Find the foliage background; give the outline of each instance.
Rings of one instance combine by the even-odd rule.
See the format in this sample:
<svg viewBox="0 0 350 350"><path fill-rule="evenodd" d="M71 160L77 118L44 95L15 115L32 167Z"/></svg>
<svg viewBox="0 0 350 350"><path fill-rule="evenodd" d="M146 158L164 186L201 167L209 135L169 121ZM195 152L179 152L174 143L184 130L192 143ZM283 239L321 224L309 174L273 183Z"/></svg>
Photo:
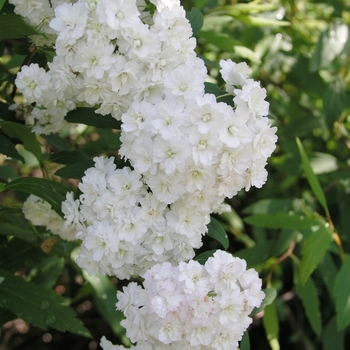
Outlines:
<svg viewBox="0 0 350 350"><path fill-rule="evenodd" d="M268 165L269 179L263 188L242 192L230 201L234 212L216 218L229 235L228 251L247 260L249 266L258 270L268 291L267 306L255 315L253 324L241 344L241 349L278 350L346 349L350 341L349 329L350 317L350 174L349 170L350 126L350 81L349 1L247 1L183 0L187 12L196 7L204 17L203 27L196 34L198 42L197 52L206 62L210 76L209 82L219 85L223 83L218 74L218 60L229 58L236 62L245 61L250 65L253 77L267 89L271 120L278 128L278 146ZM95 155L116 155L119 147L118 133L110 120L93 121L74 134L52 135L35 139L18 115L8 109L12 103L21 101L13 85L16 73L21 65L36 62L44 67L52 57L52 50L34 50L26 36L34 31L12 14L13 8L4 0L0 0L1 13L5 16L0 16L0 127L0 153L9 157L1 156L0 175L3 191L0 195L0 276L6 276L0 286L0 312L1 330L0 349L58 349L64 346L73 349L97 349L102 334L115 343L129 344L119 323L122 316L115 311L115 291L127 282L101 277L90 277L80 270L71 258L76 244L62 241L43 228L30 226L21 213L21 204L30 193L46 195L52 206L58 210L67 186L75 186ZM220 248L219 233L212 232L198 254ZM68 120L84 122L87 111L68 115ZM194 9L189 16L193 26L199 28L201 17ZM80 321L73 316L73 309L77 312ZM214 92L213 85L208 84L207 89ZM44 178L35 182L31 178Z"/></svg>

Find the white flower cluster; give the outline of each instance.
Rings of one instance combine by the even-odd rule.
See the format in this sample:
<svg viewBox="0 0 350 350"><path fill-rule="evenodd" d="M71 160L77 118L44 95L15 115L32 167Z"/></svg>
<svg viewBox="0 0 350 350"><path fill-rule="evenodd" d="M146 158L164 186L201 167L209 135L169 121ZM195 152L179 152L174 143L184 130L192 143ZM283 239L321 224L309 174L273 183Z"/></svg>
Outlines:
<svg viewBox="0 0 350 350"><path fill-rule="evenodd" d="M234 257L230 254L222 251L217 251L213 257L209 258L204 266L192 260L188 263L182 262L177 266L173 266L169 263L157 264L144 274L143 288L134 282L123 288L123 292L118 292L117 296L118 300L117 307L122 310L127 318L120 323L127 329L127 336L134 342L138 342L136 349L212 349L229 350L236 349L243 334L252 321L249 315L255 307L259 307L265 295L261 290L261 282L256 271L252 269L247 270L245 261ZM123 347L114 347L104 338L101 344L104 350L123 349Z"/></svg>
<svg viewBox="0 0 350 350"><path fill-rule="evenodd" d="M50 231L54 234L59 235L63 239L69 241L75 240L75 229L72 227L67 227L65 220L60 217L52 208L50 204L40 198L33 195L30 195L26 200L23 205L22 210L26 219L30 221L33 225L38 226L44 226Z"/></svg>

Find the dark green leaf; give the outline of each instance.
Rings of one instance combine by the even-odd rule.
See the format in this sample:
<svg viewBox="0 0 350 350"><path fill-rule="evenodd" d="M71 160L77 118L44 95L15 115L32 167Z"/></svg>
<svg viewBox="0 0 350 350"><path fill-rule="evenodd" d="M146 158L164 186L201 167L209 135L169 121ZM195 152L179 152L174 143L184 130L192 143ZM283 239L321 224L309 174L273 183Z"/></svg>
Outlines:
<svg viewBox="0 0 350 350"><path fill-rule="evenodd" d="M24 158L19 154L13 143L9 138L2 134L0 134L0 153L9 157L20 160L23 164L25 162Z"/></svg>
<svg viewBox="0 0 350 350"><path fill-rule="evenodd" d="M53 162L60 164L73 164L84 161L88 159L84 153L74 150L76 151L62 151L54 154L50 157L50 161Z"/></svg>
<svg viewBox="0 0 350 350"><path fill-rule="evenodd" d="M292 210L293 205L296 200L294 199L284 199L272 198L270 199L263 199L243 209L243 213L248 214L274 214L272 215L282 212L288 212L291 208Z"/></svg>
<svg viewBox="0 0 350 350"><path fill-rule="evenodd" d="M36 284L48 289L53 287L57 282L58 278L62 275L62 273L64 266L64 258L55 256L50 256L47 258L42 260L36 265L32 268L31 273L31 277L30 281Z"/></svg>
<svg viewBox="0 0 350 350"><path fill-rule="evenodd" d="M80 179L84 176L84 172L89 168L94 166L94 161L92 160L87 160L85 161L79 162L74 164L70 164L60 169L55 172L55 175L59 176L63 178L69 178Z"/></svg>
<svg viewBox="0 0 350 350"><path fill-rule="evenodd" d="M13 167L12 167L8 165L1 165L0 168L0 179L7 181L10 181L19 177L19 176Z"/></svg>
<svg viewBox="0 0 350 350"><path fill-rule="evenodd" d="M227 249L229 245L229 242L227 234L220 223L215 219L211 216L211 220L207 227L208 227L208 232L205 234L212 238L216 240L220 243L221 243L224 248Z"/></svg>
<svg viewBox="0 0 350 350"><path fill-rule="evenodd" d="M214 94L216 97L221 96L226 94L226 92L220 88L215 84L209 82L205 82L205 92L207 93ZM231 98L233 99L233 95Z"/></svg>
<svg viewBox="0 0 350 350"><path fill-rule="evenodd" d="M65 118L67 122L74 123L78 123L92 126L100 128L120 129L121 125L120 121L118 121L110 115L103 116L95 113L95 109L91 108L84 107L80 107L68 113Z"/></svg>
<svg viewBox="0 0 350 350"><path fill-rule="evenodd" d="M338 350L345 350L344 346L344 342L345 330L339 331L338 332L337 326L336 317L333 317L327 324L324 328L322 334L321 338L322 342L323 350L335 349Z"/></svg>
<svg viewBox="0 0 350 350"><path fill-rule="evenodd" d="M24 229L9 223L0 223L0 234L2 235L13 236L30 243L34 245L37 245L38 241L38 239L34 232L30 229Z"/></svg>
<svg viewBox="0 0 350 350"><path fill-rule="evenodd" d="M28 35L37 34L42 34L31 26L24 22L24 21L20 16L13 14L4 14L0 16L0 40L7 39L11 39L27 37Z"/></svg>
<svg viewBox="0 0 350 350"><path fill-rule="evenodd" d="M2 9L4 4L5 4L6 0L0 0L0 11Z"/></svg>
<svg viewBox="0 0 350 350"><path fill-rule="evenodd" d="M302 259L300 269L300 279L302 284L305 284L308 279L310 275L315 269L318 265L328 249L332 240L332 233L329 227L322 226L310 235L305 241L302 250Z"/></svg>
<svg viewBox="0 0 350 350"><path fill-rule="evenodd" d="M337 327L338 331L342 330L350 324L350 255L347 255L337 275L336 274L334 289L333 294L336 302L336 306L337 316L336 315L337 323Z"/></svg>
<svg viewBox="0 0 350 350"><path fill-rule="evenodd" d="M40 162L42 158L41 148L40 144L36 138L35 134L33 134L27 126L18 123L10 122L0 122L3 132L11 138L18 139L22 142L25 149L34 154L34 155L38 160Z"/></svg>
<svg viewBox="0 0 350 350"><path fill-rule="evenodd" d="M18 317L8 310L4 308L0 307L0 327L1 327L6 323L9 321L13 320ZM0 303L1 305L1 301L0 299Z"/></svg>
<svg viewBox="0 0 350 350"><path fill-rule="evenodd" d="M62 215L61 206L62 201L64 201L66 197L66 193L73 190L72 188L64 185L60 183L42 178L27 177L29 178L22 178L16 179L8 183L5 188L7 190L13 190L35 195L49 203L52 207L58 214Z"/></svg>
<svg viewBox="0 0 350 350"><path fill-rule="evenodd" d="M322 326L320 310L320 304L317 291L317 288L314 282L310 277L303 285L300 280L300 270L298 264L294 262L294 284L298 295L302 302L308 319L312 329L318 336L321 335L322 330Z"/></svg>
<svg viewBox="0 0 350 350"><path fill-rule="evenodd" d="M29 282L26 282L23 278L15 276L4 270L0 270L0 276L4 277L3 281L0 285L0 300L3 306L12 312L18 317L35 326L47 330L49 326L63 332L67 331L87 337L91 337L89 331L85 328L80 320L76 318L75 312L70 308L61 304L64 302L64 298L52 291L41 287Z"/></svg>
<svg viewBox="0 0 350 350"><path fill-rule="evenodd" d="M41 135L41 137L53 147L58 150L61 151L69 151L70 149L68 142L59 136L54 134L49 134L51 135Z"/></svg>
<svg viewBox="0 0 350 350"><path fill-rule="evenodd" d="M252 267L256 267L259 265L263 265L271 256L271 255L275 242L274 240L268 240L270 241L265 241L257 244L253 247L241 250L234 254L234 255L247 261L247 263L250 268Z"/></svg>
<svg viewBox="0 0 350 350"><path fill-rule="evenodd" d="M189 21L191 25L193 34L194 37L197 34L202 27L204 21L202 13L196 8L192 8L191 11L186 13L186 17Z"/></svg>
<svg viewBox="0 0 350 350"><path fill-rule="evenodd" d="M277 290L274 288L267 288L269 289L264 289L263 292L265 293L265 297L260 307L259 308L255 308L250 315L251 316L252 316L260 312L265 309L266 306L272 304L275 299L277 296Z"/></svg>
<svg viewBox="0 0 350 350"><path fill-rule="evenodd" d="M198 261L200 264L204 265L209 258L213 256L216 251L217 250L209 250L211 251L206 251L202 253L201 253L197 256L196 256L194 260Z"/></svg>
<svg viewBox="0 0 350 350"><path fill-rule="evenodd" d="M247 330L243 335L241 342L240 340L239 350L250 350L250 343L249 334Z"/></svg>
<svg viewBox="0 0 350 350"><path fill-rule="evenodd" d="M298 137L296 140L300 155L303 165L304 171L310 186L313 192L322 206L327 212L328 210L326 199L322 189L317 178L314 173L311 167L309 160L301 142Z"/></svg>
<svg viewBox="0 0 350 350"><path fill-rule="evenodd" d="M307 228L313 226L320 226L320 221L316 219L313 219L298 215L290 214L279 213L275 215L265 214L259 214L250 216L244 219L245 222L251 225L260 227L264 227L274 229L282 229L280 228L289 229L295 229L295 230L303 228Z"/></svg>

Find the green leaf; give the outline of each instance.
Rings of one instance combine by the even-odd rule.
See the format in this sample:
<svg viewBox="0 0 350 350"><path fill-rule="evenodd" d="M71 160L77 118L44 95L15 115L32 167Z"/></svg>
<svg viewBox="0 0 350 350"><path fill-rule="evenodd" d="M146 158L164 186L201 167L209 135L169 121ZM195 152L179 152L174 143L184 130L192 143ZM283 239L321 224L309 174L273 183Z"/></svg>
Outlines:
<svg viewBox="0 0 350 350"><path fill-rule="evenodd" d="M349 34L349 29L347 25L343 23L339 22L334 22L336 23L331 23L330 27L324 32L321 35L316 46L316 48L312 56L310 61L309 68L310 72L315 72L322 68L326 68L342 51L344 47L347 42Z"/></svg>
<svg viewBox="0 0 350 350"><path fill-rule="evenodd" d="M298 215L292 214L279 213L275 215L265 214L259 214L250 216L244 219L245 222L253 226L269 228L274 229L293 229L297 230L298 229L307 228L313 226L320 226L320 221L316 219L313 219Z"/></svg>
<svg viewBox="0 0 350 350"><path fill-rule="evenodd" d="M292 24L291 23L287 21L275 20L263 17L257 17L246 15L238 15L240 16L235 16L236 19L246 24L257 27L272 27L289 26Z"/></svg>
<svg viewBox="0 0 350 350"><path fill-rule="evenodd" d="M265 307L264 311L263 324L266 332L267 338L268 341L272 349L273 350L280 350L280 347L278 339L279 329L279 325L276 307L274 302L271 304Z"/></svg>
<svg viewBox="0 0 350 350"><path fill-rule="evenodd" d="M265 297L260 307L259 308L255 308L251 313L250 316L252 316L260 312L265 309L266 306L272 304L275 299L277 296L277 290L274 288L267 288L269 289L264 289L263 292L265 293Z"/></svg>
<svg viewBox="0 0 350 350"><path fill-rule="evenodd" d="M202 27L204 21L202 13L196 8L192 8L191 11L186 13L186 17L189 21L191 25L193 34L194 37L197 34Z"/></svg>
<svg viewBox="0 0 350 350"><path fill-rule="evenodd" d="M60 183L42 178L27 177L29 178L19 178L12 181L5 185L5 190L14 190L34 195L48 202L57 213L62 216L61 205L62 201L64 201L66 197L66 193L73 190L72 188L64 185Z"/></svg>
<svg viewBox="0 0 350 350"><path fill-rule="evenodd" d="M80 162L74 164L70 164L60 169L55 172L55 175L59 176L63 178L68 178L81 179L84 175L85 171L89 168L94 166L94 164L95 164L93 160L88 160Z"/></svg>
<svg viewBox="0 0 350 350"><path fill-rule="evenodd" d="M223 89L220 88L215 84L208 82L206 82L204 83L205 87L205 92L210 94L214 94L217 97L223 95L227 94L226 93ZM233 96L232 97L233 99Z"/></svg>
<svg viewBox="0 0 350 350"><path fill-rule="evenodd" d="M277 8L276 4L262 4L254 2L250 2L252 3L236 3L232 5L226 5L217 7L215 10L216 11L231 15L231 16L235 16L243 14L247 14L271 11Z"/></svg>
<svg viewBox="0 0 350 350"><path fill-rule="evenodd" d="M338 331L342 330L350 324L350 255L346 255L346 257L342 264L340 269L336 276L333 294L335 299L336 305L337 316L336 317L337 321L337 325Z"/></svg>
<svg viewBox="0 0 350 350"><path fill-rule="evenodd" d="M91 285L93 289L93 295L97 308L101 314L105 319L117 335L122 338L123 343L127 346L131 344L126 335L126 330L120 324L121 320L125 318L124 314L120 311L116 309L117 298L116 297L116 289L108 277L100 275L90 276L85 272L83 272L84 277Z"/></svg>
<svg viewBox="0 0 350 350"><path fill-rule="evenodd" d="M224 249L228 249L229 243L228 237L226 232L218 221L212 217L210 222L207 226L209 231L205 234L212 238L216 240L220 243L221 243L224 248Z"/></svg>
<svg viewBox="0 0 350 350"><path fill-rule="evenodd" d="M11 312L8 310L1 307L0 308L0 327L1 327L6 323L9 321L16 319L16 315L15 315ZM1 305L1 301L0 303Z"/></svg>
<svg viewBox="0 0 350 350"><path fill-rule="evenodd" d="M233 52L234 50L235 45L239 44L238 40L233 39L229 34L223 33L218 33L210 31L205 31L203 30L198 33L198 37L204 38L207 42L212 44L222 50L226 52Z"/></svg>
<svg viewBox="0 0 350 350"><path fill-rule="evenodd" d="M120 129L121 126L121 122L117 120L110 115L103 116L95 113L95 109L86 107L81 107L69 112L66 116L65 120L71 123L78 123L93 126L99 128L103 128Z"/></svg>
<svg viewBox="0 0 350 350"><path fill-rule="evenodd" d="M313 171L306 153L300 140L297 138L296 140L299 151L303 166L306 177L313 192L322 206L327 212L328 210L326 199L318 180Z"/></svg>
<svg viewBox="0 0 350 350"><path fill-rule="evenodd" d="M27 126L18 123L10 122L0 122L1 128L2 126L2 131L10 137L14 139L18 139L22 142L25 149L34 154L34 156L38 159L39 163L42 159L41 147L40 144L36 138L35 134L33 134Z"/></svg>
<svg viewBox="0 0 350 350"><path fill-rule="evenodd" d="M7 0L0 0L0 11L2 9L6 1Z"/></svg>
<svg viewBox="0 0 350 350"><path fill-rule="evenodd" d="M23 38L33 34L42 34L30 25L24 22L24 21L20 16L13 14L4 14L0 16L0 40L7 39Z"/></svg>
<svg viewBox="0 0 350 350"><path fill-rule="evenodd" d="M34 232L30 229L25 229L21 228L9 223L0 223L0 234L2 235L13 236L30 243L34 245L38 245L38 239Z"/></svg>
<svg viewBox="0 0 350 350"><path fill-rule="evenodd" d="M324 350L334 349L339 350L344 350L344 344L345 330L339 331L338 332L337 326L336 317L333 317L327 324L324 328L322 334L321 338L323 349Z"/></svg>
<svg viewBox="0 0 350 350"><path fill-rule="evenodd" d="M36 265L32 268L31 273L31 277L30 281L36 284L48 289L53 287L57 282L58 278L62 275L62 273L64 266L64 258L56 256L50 256L47 258L42 260Z"/></svg>
<svg viewBox="0 0 350 350"><path fill-rule="evenodd" d="M250 350L250 345L249 332L247 331L245 331L239 345L239 350Z"/></svg>
<svg viewBox="0 0 350 350"><path fill-rule="evenodd" d="M13 167L8 165L1 165L0 168L0 179L7 181L10 181L15 179L19 177L19 176Z"/></svg>
<svg viewBox="0 0 350 350"><path fill-rule="evenodd" d="M271 256L271 255L275 242L274 240L268 240L270 241L265 241L257 244L251 248L243 249L234 254L236 256L245 260L246 260L249 267L255 267L258 265L264 264Z"/></svg>
<svg viewBox="0 0 350 350"><path fill-rule="evenodd" d="M0 153L9 157L19 160L23 163L25 162L24 158L18 152L13 143L9 138L2 134L0 134Z"/></svg>
<svg viewBox="0 0 350 350"><path fill-rule="evenodd" d="M297 201L294 199L284 199L273 198L269 199L263 199L243 209L243 213L246 214L276 214L280 212L287 212L291 209L293 208L294 201Z"/></svg>
<svg viewBox="0 0 350 350"><path fill-rule="evenodd" d="M248 48L244 46L241 46L238 45L234 46L234 52L236 55L245 59L247 59L257 64L261 64L261 61L259 57L255 52Z"/></svg>
<svg viewBox="0 0 350 350"><path fill-rule="evenodd" d="M322 330L322 324L320 310L320 305L316 286L314 282L310 277L303 285L300 280L300 270L298 264L294 262L293 266L294 268L294 284L298 295L302 302L308 319L312 329L320 337Z"/></svg>
<svg viewBox="0 0 350 350"><path fill-rule="evenodd" d="M315 269L318 265L324 256L328 249L332 240L332 232L329 227L322 226L310 235L305 241L303 245L302 252L302 257L300 269L300 279L302 284L305 284L308 279L310 275Z"/></svg>
<svg viewBox="0 0 350 350"><path fill-rule="evenodd" d="M0 276L4 277L4 281L0 285L0 301L3 306L12 312L18 317L31 324L44 330L48 330L48 326L63 332L67 331L87 337L91 337L91 335L76 316L75 312L69 307L60 304L64 302L63 298L51 290L46 289L26 281L22 278L14 275L4 270L0 270Z"/></svg>
<svg viewBox="0 0 350 350"><path fill-rule="evenodd" d="M70 150L70 146L67 141L60 137L60 136L53 134L49 134L51 135L41 135L41 137L53 147L58 150L61 151L66 150L64 151L68 151Z"/></svg>
<svg viewBox="0 0 350 350"><path fill-rule="evenodd" d="M216 251L216 249L214 250L206 251L202 253L201 253L194 258L194 260L198 261L201 265L204 265L209 258L213 256Z"/></svg>
<svg viewBox="0 0 350 350"><path fill-rule="evenodd" d="M88 159L86 155L83 152L75 150L73 151L62 151L54 154L50 156L50 161L53 162L60 164L74 164L78 162L84 161Z"/></svg>

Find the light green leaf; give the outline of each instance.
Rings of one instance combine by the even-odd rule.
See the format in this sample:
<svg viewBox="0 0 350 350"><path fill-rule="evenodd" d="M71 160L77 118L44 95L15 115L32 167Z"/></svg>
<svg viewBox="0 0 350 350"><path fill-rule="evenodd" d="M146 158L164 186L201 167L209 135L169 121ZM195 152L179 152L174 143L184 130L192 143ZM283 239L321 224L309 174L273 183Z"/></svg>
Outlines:
<svg viewBox="0 0 350 350"><path fill-rule="evenodd" d="M202 27L204 21L202 13L196 8L192 8L191 11L186 13L186 17L189 21L191 25L193 34L194 37L197 34Z"/></svg>
<svg viewBox="0 0 350 350"><path fill-rule="evenodd" d="M2 134L0 134L0 153L9 157L20 160L23 164L25 162L24 158L18 152L13 143L9 138Z"/></svg>
<svg viewBox="0 0 350 350"><path fill-rule="evenodd" d="M23 38L33 34L42 34L31 26L24 22L20 16L13 14L4 14L0 16L0 40L7 39Z"/></svg>
<svg viewBox="0 0 350 350"><path fill-rule="evenodd" d="M198 32L198 37L204 38L206 41L214 45L220 49L226 52L233 52L234 50L234 46L238 44L238 42L229 35L225 33L218 33L210 31L203 31L205 30Z"/></svg>
<svg viewBox="0 0 350 350"><path fill-rule="evenodd" d="M260 58L259 57L255 52L248 48L243 46L236 45L235 47L234 45L234 52L236 55L245 59L247 59L257 64L260 64L261 62Z"/></svg>
<svg viewBox="0 0 350 350"><path fill-rule="evenodd" d="M119 129L121 128L121 122L117 120L110 115L101 115L95 113L95 109L86 107L81 107L71 111L66 115L65 120L71 123L78 123L93 126L98 128Z"/></svg>
<svg viewBox="0 0 350 350"><path fill-rule="evenodd" d="M12 181L5 185L5 190L14 190L34 195L44 200L49 203L52 207L58 214L62 215L61 206L62 201L64 201L66 197L66 193L73 190L72 188L64 185L60 183L49 180L42 178L26 177L28 178L19 178Z"/></svg>
<svg viewBox="0 0 350 350"><path fill-rule="evenodd" d="M249 333L247 330L243 335L242 340L240 342L239 346L239 350L250 350L250 344Z"/></svg>
<svg viewBox="0 0 350 350"><path fill-rule="evenodd" d="M47 330L49 326L63 332L67 331L87 337L91 337L89 331L85 328L80 320L76 316L75 312L70 308L61 304L65 301L63 298L51 290L46 289L33 283L27 282L21 277L15 276L4 270L0 270L0 275L6 278L0 285L0 301L1 305L13 313L18 317L35 326Z"/></svg>
<svg viewBox="0 0 350 350"><path fill-rule="evenodd" d="M310 275L315 269L318 265L328 249L332 240L332 232L329 227L322 226L310 235L305 241L302 250L302 257L300 269L300 279L302 284L305 284L308 279Z"/></svg>
<svg viewBox="0 0 350 350"><path fill-rule="evenodd" d="M55 175L64 178L68 178L81 179L84 175L85 171L89 168L94 166L94 164L95 164L93 160L88 160L84 161L78 162L74 164L69 164L66 166L60 169L55 172Z"/></svg>
<svg viewBox="0 0 350 350"><path fill-rule="evenodd" d="M36 138L35 134L33 134L27 126L17 123L13 122L9 122L0 122L1 127L3 132L11 138L18 139L22 142L25 149L32 153L38 159L39 163L42 159L41 147L40 144Z"/></svg>
<svg viewBox="0 0 350 350"><path fill-rule="evenodd" d="M263 324L266 332L267 338L268 341L272 349L273 350L280 350L279 339L278 341L279 327L279 323L275 303L273 303L265 307L264 311Z"/></svg>
<svg viewBox="0 0 350 350"><path fill-rule="evenodd" d="M269 289L264 289L263 292L265 293L265 297L260 307L259 308L255 308L251 313L250 316L252 316L260 312L265 309L266 306L272 304L275 299L277 296L277 290L274 288L267 288Z"/></svg>
<svg viewBox="0 0 350 350"><path fill-rule="evenodd" d="M300 140L297 138L296 140L299 151L303 166L306 177L313 192L322 206L327 212L328 210L326 199L318 180L313 171L306 153Z"/></svg>
<svg viewBox="0 0 350 350"><path fill-rule="evenodd" d="M250 2L252 3L236 3L232 5L226 5L217 7L214 11L219 12L233 16L244 14L258 13L262 12L271 11L277 8L276 4L261 4L254 2Z"/></svg>
<svg viewBox="0 0 350 350"><path fill-rule="evenodd" d="M349 30L348 26L344 23L338 22L334 22L336 23L331 23L330 27L326 31L322 33L320 37L315 50L312 56L310 61L309 68L310 72L314 72L326 67L341 53L344 47L347 42L349 34Z"/></svg>
<svg viewBox="0 0 350 350"><path fill-rule="evenodd" d="M218 221L212 217L210 222L207 226L209 231L205 234L212 238L216 240L220 243L221 243L224 248L224 249L228 249L229 243L228 237L226 232Z"/></svg>
<svg viewBox="0 0 350 350"><path fill-rule="evenodd" d="M342 264L340 269L336 276L335 281L333 294L335 299L336 305L337 316L336 317L337 321L337 325L338 331L342 330L350 324L350 255L346 255L346 257Z"/></svg>
<svg viewBox="0 0 350 350"><path fill-rule="evenodd" d="M295 229L295 230L303 228L307 228L313 226L320 226L320 221L316 219L313 219L298 215L292 214L279 213L275 215L265 214L259 214L250 216L244 219L245 222L251 225L260 227L264 227L274 229L282 229L280 228L289 229Z"/></svg>
<svg viewBox="0 0 350 350"><path fill-rule="evenodd" d="M324 328L322 334L321 338L323 349L324 350L334 349L339 350L344 350L344 342L345 330L339 331L338 332L337 326L336 317L333 317Z"/></svg>
<svg viewBox="0 0 350 350"><path fill-rule="evenodd" d="M308 319L312 329L318 336L321 335L322 330L322 326L320 310L320 305L317 291L317 287L311 278L308 279L305 284L302 284L300 280L300 270L298 264L294 263L293 265L294 269L294 284L298 295L302 302Z"/></svg>
<svg viewBox="0 0 350 350"><path fill-rule="evenodd" d="M93 289L93 295L96 305L96 306L101 314L109 324L115 333L122 339L125 346L132 345L126 336L126 330L120 324L121 320L125 318L122 312L116 309L117 298L116 297L116 289L113 285L108 277L100 275L90 276L85 272L83 272L85 278L91 285Z"/></svg>
<svg viewBox="0 0 350 350"><path fill-rule="evenodd" d="M263 17L257 17L246 15L238 15L240 16L235 16L236 19L246 24L248 24L257 27L268 27L289 26L292 24L291 23L287 21L275 20Z"/></svg>
<svg viewBox="0 0 350 350"><path fill-rule="evenodd" d="M16 237L20 239L35 245L38 243L38 239L34 232L30 229L24 229L9 223L0 223L0 234L3 235L11 236Z"/></svg>

